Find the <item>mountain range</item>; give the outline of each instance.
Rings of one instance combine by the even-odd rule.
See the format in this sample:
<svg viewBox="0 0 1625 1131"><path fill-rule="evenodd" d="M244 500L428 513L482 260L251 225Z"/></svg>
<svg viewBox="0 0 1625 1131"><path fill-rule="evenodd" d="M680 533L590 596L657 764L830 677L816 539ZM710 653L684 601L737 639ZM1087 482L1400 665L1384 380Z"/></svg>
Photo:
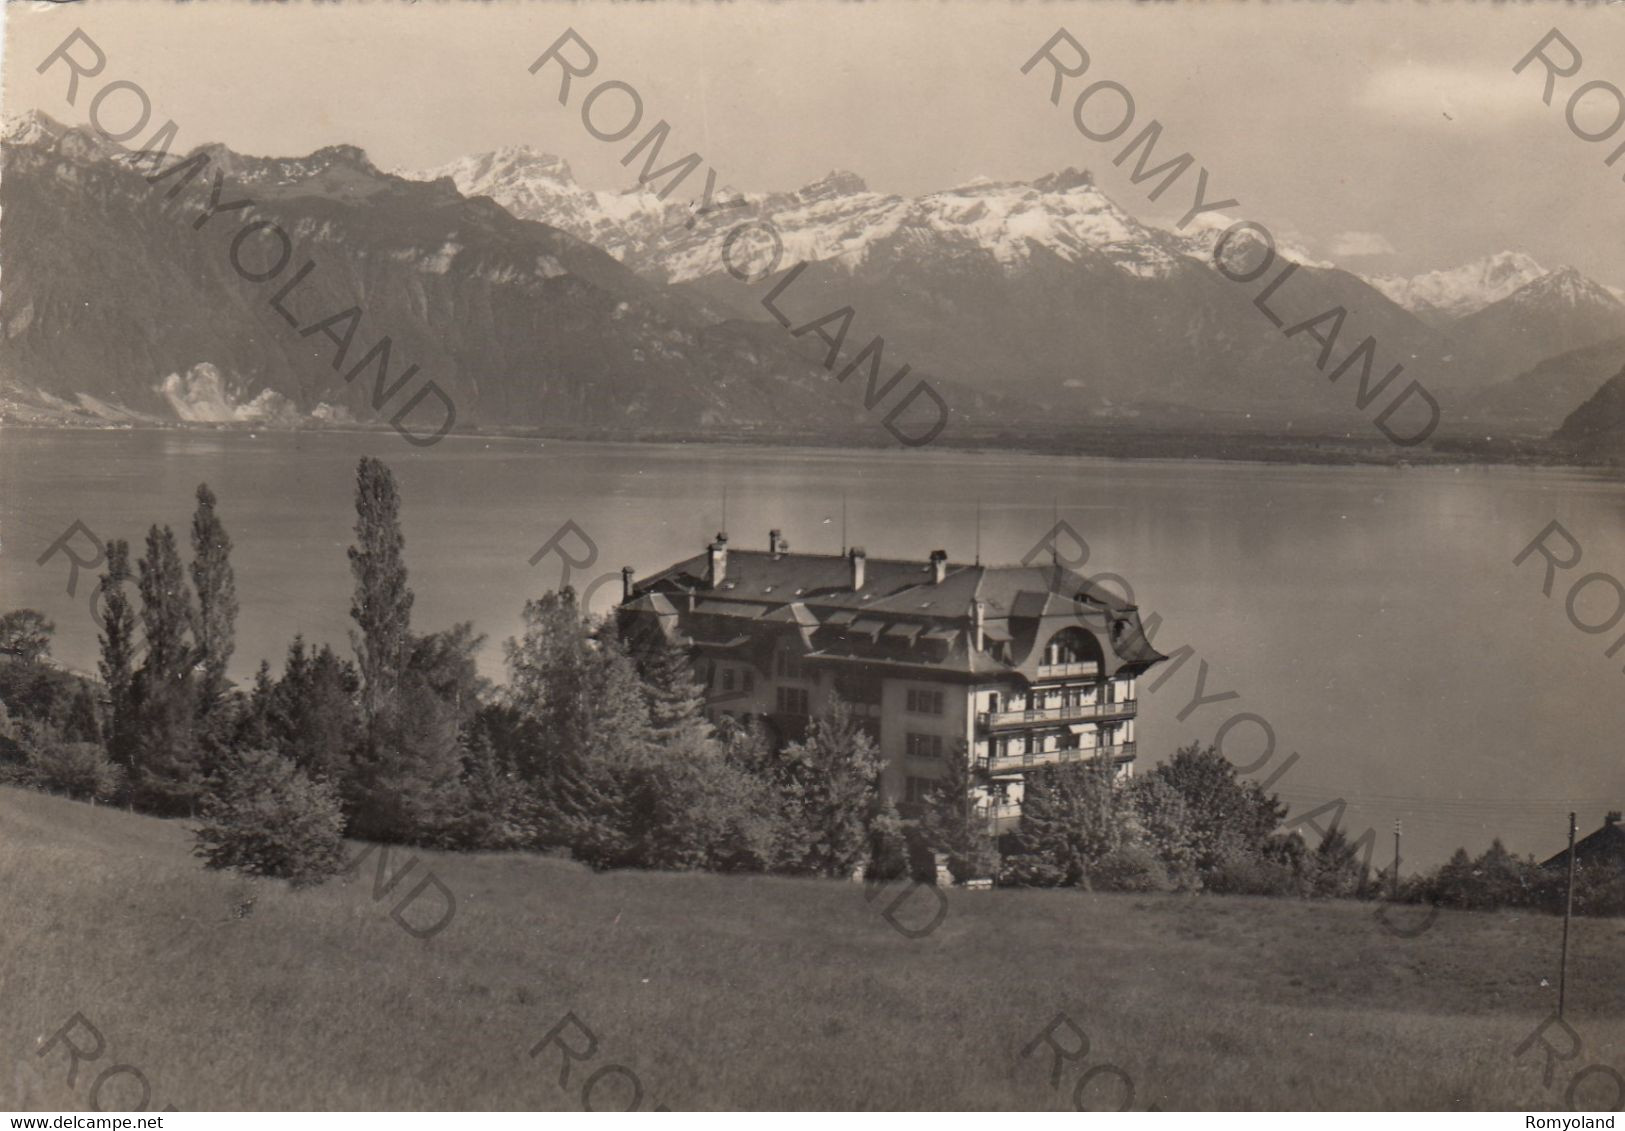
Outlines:
<svg viewBox="0 0 1625 1131"><path fill-rule="evenodd" d="M915 197L871 191L858 175L837 171L792 192L719 191L706 214L645 188L615 194L581 187L563 159L523 146L467 157L432 170L383 172L358 148L336 145L299 158L258 158L207 145L187 155L205 170L176 193L184 173L149 184L154 166L36 113L8 125L4 136L0 385L9 415L56 410L117 418L268 421L387 419L399 398L379 407L372 375L344 377L381 337L392 340L391 381L412 364L453 403L458 427L573 427L640 430L852 432L876 428L893 399L867 410L862 384L837 378L865 342L884 337L885 378L905 363L939 393L949 427L1101 422L1370 432L1351 390L1317 373L1315 333L1287 337L1254 300L1263 284L1234 283L1214 262L1218 226L1181 234L1136 220L1076 168L1025 182L980 181ZM1399 362L1438 397L1448 426L1550 431L1625 363L1625 301L1572 268L1548 270L1518 251L1414 278L1365 277L1284 245L1276 256L1297 270L1271 303L1289 324L1341 306L1349 315L1339 357L1367 334L1378 341L1378 375ZM287 267L273 282L253 284L232 267L232 240L249 216L288 234ZM748 219L771 225L783 250L773 277L741 283L722 260L729 234ZM306 260L317 265L287 302L295 318L266 301ZM833 316L850 307L844 351L826 351ZM262 265L281 252L258 237L241 257ZM212 192L216 203L252 199L241 212L206 218ZM1239 239L1225 259L1260 254L1257 240ZM359 306L361 327L332 318ZM355 338L338 365L344 329Z"/></svg>

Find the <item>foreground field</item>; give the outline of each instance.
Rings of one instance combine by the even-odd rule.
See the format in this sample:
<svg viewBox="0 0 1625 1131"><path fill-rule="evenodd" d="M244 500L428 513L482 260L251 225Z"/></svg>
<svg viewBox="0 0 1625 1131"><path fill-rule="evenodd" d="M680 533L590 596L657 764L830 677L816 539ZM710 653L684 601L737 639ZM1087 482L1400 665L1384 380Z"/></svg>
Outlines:
<svg viewBox="0 0 1625 1131"><path fill-rule="evenodd" d="M857 885L762 878L591 873L563 860L391 852L390 871L419 858L395 888L374 901L376 852L353 881L302 893L200 869L183 825L0 788L0 1108L88 1110L97 1075L111 1066L97 1098L107 1110L138 1105L146 1079L155 1109L574 1109L591 1105L685 1108L1071 1108L1080 1077L1083 1106L1145 1109L1506 1108L1554 1110L1573 1108L1613 1108L1625 1059L1625 921L1576 921L1568 1016L1582 1043L1542 1084L1543 1046L1516 1051L1556 1006L1558 921L1542 916L1446 914L1414 940L1382 931L1367 906L1242 899L951 891L940 928L909 939L881 915L903 886L870 901ZM390 914L429 871L455 895L456 915L431 937L418 939ZM1089 1054L1063 1065L1052 1089L1050 1048L1022 1051L1063 1012L1089 1038ZM560 1086L561 1047L529 1052L569 1013L599 1042ZM77 1012L107 1043L99 1058L84 1022L69 1033L86 1055L70 1085L67 1042L35 1055ZM429 931L447 906L433 885L400 911L406 923ZM936 902L921 889L894 913L905 928L928 922ZM586 1033L569 1024L559 1038L586 1051ZM1544 1036L1562 1054L1573 1044L1555 1025ZM1054 1039L1074 1050L1079 1039L1063 1025Z"/></svg>

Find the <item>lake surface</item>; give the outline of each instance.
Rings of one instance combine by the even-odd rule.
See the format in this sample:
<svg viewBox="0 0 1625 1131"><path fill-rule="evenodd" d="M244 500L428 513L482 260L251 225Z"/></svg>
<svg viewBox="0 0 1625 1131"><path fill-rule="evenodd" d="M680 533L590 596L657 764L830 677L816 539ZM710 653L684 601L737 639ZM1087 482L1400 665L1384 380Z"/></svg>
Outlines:
<svg viewBox="0 0 1625 1131"><path fill-rule="evenodd" d="M1590 570L1625 575L1625 482L1577 471L1497 468L1368 469L1085 459L934 451L856 452L758 447L608 444L453 438L421 451L390 435L0 431L0 608L37 607L57 622L56 658L93 672L97 635L87 602L96 580L87 570L70 597L68 557L35 562L76 519L102 538L127 537L136 553L148 523L170 523L185 546L196 483L210 483L232 537L241 611L232 676L246 681L262 657L279 664L295 632L348 651L354 465L361 454L385 458L400 480L416 628L423 631L470 619L486 634L485 671L501 676L501 642L518 631L522 602L561 583L560 557L529 560L564 523L574 521L596 544L597 562L570 578L576 586L628 564L642 576L698 551L721 525L724 488L732 544L765 549L769 528L782 527L794 550L838 552L844 492L849 540L876 555L921 558L941 547L957 562L973 559L979 499L983 561L1017 562L1062 518L1086 538L1093 553L1083 572L1111 571L1131 579L1142 613L1162 616L1155 644L1167 654L1188 643L1197 653L1156 690L1142 680L1139 735L1143 766L1193 738L1207 741L1239 710L1268 719L1278 750L1254 776L1262 781L1299 754L1274 785L1298 815L1343 797L1353 832L1376 828L1379 864L1391 859L1393 820L1403 818L1407 864L1434 864L1459 844L1477 852L1498 832L1515 852L1549 853L1563 846L1568 808L1579 809L1583 835L1625 801L1625 761L1614 744L1625 732L1625 652L1603 656L1625 628L1587 636L1569 621L1563 602L1573 581ZM1583 560L1543 597L1538 554L1516 569L1512 559L1555 517L1583 545ZM1612 615L1614 593L1598 581L1579 596L1575 613L1592 624ZM1258 726L1243 723L1225 741L1237 764L1255 762L1263 746ZM1208 663L1205 694L1239 697L1191 708L1200 660ZM596 608L616 598L619 578L597 588ZM578 560L589 555L577 538L562 542Z"/></svg>

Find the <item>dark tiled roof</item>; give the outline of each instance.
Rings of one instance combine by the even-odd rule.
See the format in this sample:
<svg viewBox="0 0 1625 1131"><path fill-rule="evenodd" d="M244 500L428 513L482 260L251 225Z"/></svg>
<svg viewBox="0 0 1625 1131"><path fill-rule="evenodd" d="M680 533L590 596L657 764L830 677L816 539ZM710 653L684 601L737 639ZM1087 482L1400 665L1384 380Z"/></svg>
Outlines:
<svg viewBox="0 0 1625 1131"><path fill-rule="evenodd" d="M1611 863L1625 870L1625 825L1616 821L1605 824L1599 829L1578 841L1575 846L1576 859L1582 864L1593 865ZM1542 864L1544 868L1567 867L1569 851L1565 849Z"/></svg>
<svg viewBox="0 0 1625 1131"><path fill-rule="evenodd" d="M1044 646L1056 632L1075 625L1093 637L1100 649L1102 674L1110 675L1125 667L1141 670L1165 658L1146 642L1136 608L1065 567L946 564L943 582L935 583L931 563L866 557L863 587L851 588L852 565L848 557L729 549L723 585L711 589L706 583L709 553L698 554L640 581L623 611L632 616L675 608L682 633L702 647L757 648L770 655L778 633L799 633L813 659L862 662L971 676L1020 675L1032 679ZM973 604L983 602L985 648L977 650L973 641Z"/></svg>

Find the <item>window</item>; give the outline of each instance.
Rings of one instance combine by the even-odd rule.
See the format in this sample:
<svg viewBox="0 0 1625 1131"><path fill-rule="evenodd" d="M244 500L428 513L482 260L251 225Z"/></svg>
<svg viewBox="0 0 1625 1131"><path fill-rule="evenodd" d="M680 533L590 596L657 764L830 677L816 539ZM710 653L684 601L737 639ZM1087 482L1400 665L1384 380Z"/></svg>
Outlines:
<svg viewBox="0 0 1625 1131"><path fill-rule="evenodd" d="M782 652L777 655L777 674L780 678L802 680L810 678L805 666L801 657Z"/></svg>
<svg viewBox="0 0 1625 1131"><path fill-rule="evenodd" d="M910 776L905 781L905 799L908 803L917 804L929 802L936 787L935 779Z"/></svg>
<svg viewBox="0 0 1625 1131"><path fill-rule="evenodd" d="M735 671L731 668L724 668L722 671L721 687L724 692L732 692L735 688Z"/></svg>
<svg viewBox="0 0 1625 1131"><path fill-rule="evenodd" d="M883 684L880 678L872 675L850 672L838 672L835 677L835 691L849 703L855 705L879 705L882 701Z"/></svg>
<svg viewBox="0 0 1625 1131"><path fill-rule="evenodd" d="M909 713L939 715L943 714L944 695L942 691L910 688L907 692L906 708Z"/></svg>
<svg viewBox="0 0 1625 1131"><path fill-rule="evenodd" d="M746 693L750 693L754 691L754 675L751 670L747 669L742 672L742 690Z"/></svg>
<svg viewBox="0 0 1625 1131"><path fill-rule="evenodd" d="M942 740L941 735L910 733L906 735L906 751L909 756L914 757L940 759L942 755Z"/></svg>
<svg viewBox="0 0 1625 1131"><path fill-rule="evenodd" d="M793 715L809 715L808 693L805 689L789 687L778 687L777 692L777 708L779 713Z"/></svg>

